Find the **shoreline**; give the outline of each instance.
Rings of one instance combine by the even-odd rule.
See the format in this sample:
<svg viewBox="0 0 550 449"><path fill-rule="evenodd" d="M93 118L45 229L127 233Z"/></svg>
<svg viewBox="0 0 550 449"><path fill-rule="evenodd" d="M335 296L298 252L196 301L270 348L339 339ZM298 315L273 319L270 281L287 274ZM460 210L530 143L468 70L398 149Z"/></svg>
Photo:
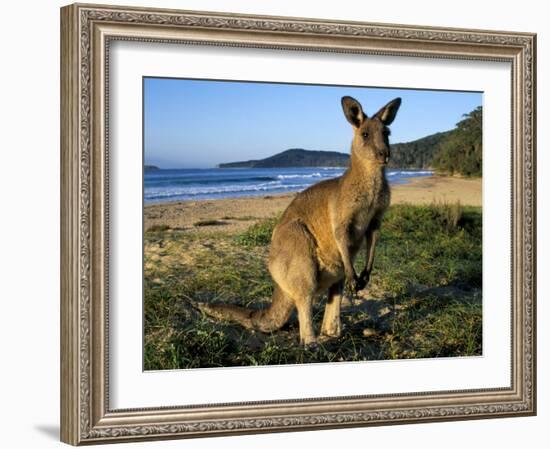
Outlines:
<svg viewBox="0 0 550 449"><path fill-rule="evenodd" d="M251 225L263 219L275 216L283 211L298 192L234 198L176 201L150 204L144 206L144 232L154 227L162 227L180 231L195 232L214 232L233 233L242 232ZM409 182L405 184L398 184L391 186L392 198L391 205L408 203L418 205L439 202L453 203L458 202L465 206L482 206L482 179L435 175L427 177L406 178Z"/></svg>

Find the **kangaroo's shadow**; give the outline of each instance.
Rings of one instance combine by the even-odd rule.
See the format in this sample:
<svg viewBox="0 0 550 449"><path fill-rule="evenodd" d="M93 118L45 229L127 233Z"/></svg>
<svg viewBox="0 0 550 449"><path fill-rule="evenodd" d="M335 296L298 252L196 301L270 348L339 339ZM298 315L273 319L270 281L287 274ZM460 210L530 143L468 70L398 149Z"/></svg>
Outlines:
<svg viewBox="0 0 550 449"><path fill-rule="evenodd" d="M381 293L374 289L363 293L358 297L351 299L344 297L341 310L342 334L336 338L320 336L320 347L313 353L302 354L298 341L299 325L296 312L293 312L285 325L274 333L267 333L246 329L235 323L212 320L201 315L190 299L181 302L186 312L180 325L187 326L192 322L206 318L212 327L222 331L230 348L237 348L241 351L245 348L250 355L260 354L264 351L278 350L282 355L281 360L300 360L299 363L353 360L377 360L386 359L395 338L399 345L411 346L413 336L408 334L408 328L402 329L401 322L406 327L417 321L422 322L433 314L442 313L452 313L452 304L457 302L481 304L481 289L458 284L431 287L415 286L398 295L375 296ZM313 312L314 327L319 332L325 309L326 298L322 297L315 304ZM392 355L400 358L408 355L399 351ZM263 308L266 304L254 304L250 308ZM450 306L449 312L445 310Z"/></svg>
<svg viewBox="0 0 550 449"><path fill-rule="evenodd" d="M452 301L460 301L481 304L481 289L466 288L458 284L451 284L433 287L426 287L418 286L409 288L404 294L379 298L371 296L367 293L354 300L345 299L342 304L342 318L355 330L372 329L378 333L388 332L392 326L392 321L400 314L412 313L412 309L416 315L425 316L433 313L439 308L444 307ZM428 299L433 300L428 303Z"/></svg>

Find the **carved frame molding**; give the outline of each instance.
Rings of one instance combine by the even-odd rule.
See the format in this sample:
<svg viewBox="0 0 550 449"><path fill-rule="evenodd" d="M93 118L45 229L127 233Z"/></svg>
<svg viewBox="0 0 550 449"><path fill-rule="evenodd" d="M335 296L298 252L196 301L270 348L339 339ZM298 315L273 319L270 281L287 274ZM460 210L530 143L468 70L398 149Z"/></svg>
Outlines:
<svg viewBox="0 0 550 449"><path fill-rule="evenodd" d="M61 435L64 442L75 444L299 430L509 416L532 415L536 413L535 277L536 273L536 180L535 140L536 38L535 34L363 23L291 18L75 4L61 9L61 181L62 185L61 278ZM512 238L512 387L508 389L481 390L340 398L307 398L294 400L135 410L110 410L108 404L108 142L108 64L109 44L114 40L227 46L412 56L426 58L450 58L507 61L512 65Z"/></svg>

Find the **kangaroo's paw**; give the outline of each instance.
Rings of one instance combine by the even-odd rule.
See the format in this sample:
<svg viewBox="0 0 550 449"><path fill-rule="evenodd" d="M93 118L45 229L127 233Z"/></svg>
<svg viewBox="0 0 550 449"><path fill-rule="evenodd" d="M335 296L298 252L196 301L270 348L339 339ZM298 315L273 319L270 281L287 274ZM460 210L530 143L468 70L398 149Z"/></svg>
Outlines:
<svg viewBox="0 0 550 449"><path fill-rule="evenodd" d="M367 275L365 276L361 276L357 281L355 287L355 293L358 293L363 290L367 288L370 278L371 277Z"/></svg>
<svg viewBox="0 0 550 449"><path fill-rule="evenodd" d="M357 290L357 285L358 279L356 278L352 278L350 279L346 279L344 285L344 289L343 293L347 296L352 297L354 296Z"/></svg>
<svg viewBox="0 0 550 449"><path fill-rule="evenodd" d="M358 275L357 281L355 285L355 289L354 293L356 294L363 293L366 291L369 284L370 278L370 272L363 270L359 276Z"/></svg>

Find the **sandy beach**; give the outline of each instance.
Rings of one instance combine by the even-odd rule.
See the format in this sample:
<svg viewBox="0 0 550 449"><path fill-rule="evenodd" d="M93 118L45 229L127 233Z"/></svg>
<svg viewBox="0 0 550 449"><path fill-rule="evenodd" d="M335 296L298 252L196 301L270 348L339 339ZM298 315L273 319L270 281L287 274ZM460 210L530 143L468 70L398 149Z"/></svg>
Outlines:
<svg viewBox="0 0 550 449"><path fill-rule="evenodd" d="M296 193L288 194L227 199L169 202L144 206L144 230L157 226L167 226L172 229L191 232L217 232L221 231L229 233L241 232L258 220L276 215L283 211L294 197ZM392 204L408 203L415 204L428 204L436 202L454 203L458 201L463 205L482 206L482 180L478 178L468 178L437 176L410 179L409 184L392 185Z"/></svg>

